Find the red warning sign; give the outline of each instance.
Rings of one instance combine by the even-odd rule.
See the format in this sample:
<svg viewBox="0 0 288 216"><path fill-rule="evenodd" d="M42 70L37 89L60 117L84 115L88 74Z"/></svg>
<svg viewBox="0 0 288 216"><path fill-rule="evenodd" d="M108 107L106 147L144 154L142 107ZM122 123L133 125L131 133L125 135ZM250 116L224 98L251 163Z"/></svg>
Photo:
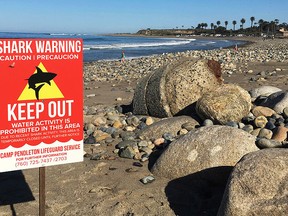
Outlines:
<svg viewBox="0 0 288 216"><path fill-rule="evenodd" d="M0 86L1 90L0 111L0 172L23 169L83 161L83 83L82 79L83 75L83 43L81 39L19 39L15 40L5 39L0 39Z"/></svg>

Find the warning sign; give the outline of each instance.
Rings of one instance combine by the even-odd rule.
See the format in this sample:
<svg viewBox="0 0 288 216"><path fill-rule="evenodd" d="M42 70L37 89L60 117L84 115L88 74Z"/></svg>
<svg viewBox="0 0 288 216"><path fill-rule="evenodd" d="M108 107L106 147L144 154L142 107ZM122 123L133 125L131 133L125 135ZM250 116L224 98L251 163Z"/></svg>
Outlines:
<svg viewBox="0 0 288 216"><path fill-rule="evenodd" d="M83 86L82 80L83 44L81 39L22 39L13 40L7 39L0 39L0 87L1 91L0 110L0 172L31 168L77 162L83 160Z"/></svg>

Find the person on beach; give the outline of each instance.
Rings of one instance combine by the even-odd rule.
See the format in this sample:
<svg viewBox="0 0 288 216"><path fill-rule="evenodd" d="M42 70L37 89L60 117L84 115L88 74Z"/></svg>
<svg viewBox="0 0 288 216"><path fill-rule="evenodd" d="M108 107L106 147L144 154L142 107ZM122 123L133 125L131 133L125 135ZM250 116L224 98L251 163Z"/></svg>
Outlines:
<svg viewBox="0 0 288 216"><path fill-rule="evenodd" d="M124 51L122 51L121 58L121 63L124 63L125 61L125 55Z"/></svg>

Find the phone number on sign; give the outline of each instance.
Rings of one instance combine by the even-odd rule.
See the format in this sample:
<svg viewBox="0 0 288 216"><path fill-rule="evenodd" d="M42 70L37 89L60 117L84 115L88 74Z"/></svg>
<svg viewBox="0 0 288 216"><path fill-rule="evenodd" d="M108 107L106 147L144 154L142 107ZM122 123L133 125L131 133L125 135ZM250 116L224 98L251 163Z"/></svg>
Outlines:
<svg viewBox="0 0 288 216"><path fill-rule="evenodd" d="M25 167L37 165L45 165L50 163L57 162L65 161L67 160L67 156L56 156L58 157L50 158L45 158L35 159L24 161L20 161L15 163L15 167Z"/></svg>

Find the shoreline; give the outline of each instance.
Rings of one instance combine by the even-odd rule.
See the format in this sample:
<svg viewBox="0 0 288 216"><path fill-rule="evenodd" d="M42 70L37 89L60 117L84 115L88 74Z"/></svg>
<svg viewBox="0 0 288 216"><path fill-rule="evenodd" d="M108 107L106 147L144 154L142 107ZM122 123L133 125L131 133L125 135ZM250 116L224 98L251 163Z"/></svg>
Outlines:
<svg viewBox="0 0 288 216"><path fill-rule="evenodd" d="M187 37L163 36L149 36L133 34L103 34L103 36L107 36L120 37L122 36L127 37L133 37L154 38L173 38L181 40L186 39L204 40L208 41L212 40L216 41L219 40L237 41L236 42L235 44L225 47L221 47L208 50L228 49L234 48L236 43L239 49L239 47L245 47L250 45L254 43L259 40L260 40L260 38L250 37L214 37L194 36ZM161 54L155 54L140 56L138 56L126 58L127 61L135 59L144 58L154 57L159 55L168 54L181 53L197 51L206 51L202 49L192 49L190 50L183 51L165 52ZM88 63L99 62L104 62L119 61L119 59L99 59L101 60L84 61L84 64ZM244 42L244 43L237 44L238 41Z"/></svg>

